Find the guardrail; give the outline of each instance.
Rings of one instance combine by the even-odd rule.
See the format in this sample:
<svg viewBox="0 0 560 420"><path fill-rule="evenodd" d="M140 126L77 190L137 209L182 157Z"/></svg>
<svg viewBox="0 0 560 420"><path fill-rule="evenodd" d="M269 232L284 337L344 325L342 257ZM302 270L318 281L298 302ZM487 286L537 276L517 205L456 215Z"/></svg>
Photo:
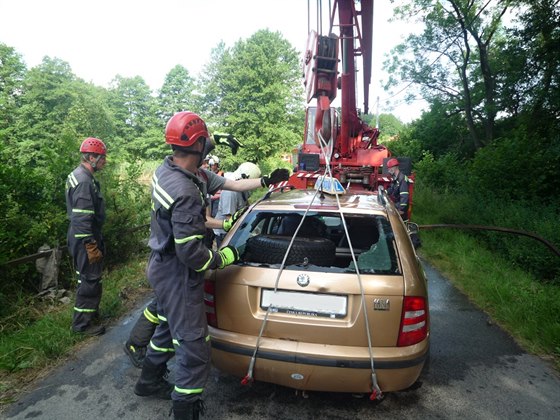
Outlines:
<svg viewBox="0 0 560 420"><path fill-rule="evenodd" d="M0 266L15 266L29 262L35 261L41 258L49 257L53 252L58 250L63 251L67 251L68 247L65 245L60 247L56 247L46 250L30 255L22 257L2 263L0 263ZM122 233L129 233L137 231L145 228L150 226L150 224L146 224L138 226L128 229Z"/></svg>
<svg viewBox="0 0 560 420"><path fill-rule="evenodd" d="M63 247L58 247L43 251L30 255L5 262L0 265L7 266L16 266L24 263L36 261L38 259L47 257L51 255L54 251L58 250L65 251L67 250L67 246L61 246Z"/></svg>

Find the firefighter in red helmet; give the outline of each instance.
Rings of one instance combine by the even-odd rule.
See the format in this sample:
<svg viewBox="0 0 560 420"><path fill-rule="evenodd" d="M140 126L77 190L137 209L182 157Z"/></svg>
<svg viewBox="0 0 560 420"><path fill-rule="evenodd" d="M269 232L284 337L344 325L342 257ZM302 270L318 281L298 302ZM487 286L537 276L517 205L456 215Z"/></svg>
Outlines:
<svg viewBox="0 0 560 420"><path fill-rule="evenodd" d="M387 191L389 196L390 196L403 220L408 220L409 198L409 180L407 176L399 170L399 162L396 158L392 158L387 161L387 169L392 177L392 182Z"/></svg>
<svg viewBox="0 0 560 420"><path fill-rule="evenodd" d="M208 170L201 169L202 163L214 145L205 123L199 116L191 112L185 111L176 114L168 121L165 132L165 142L172 146L173 156L167 156L155 172L152 181L152 201L150 237L148 244L151 249L147 271L147 277L155 293L157 324L149 345L142 363L142 372L134 388L136 394L142 396L154 396L173 400L174 419L196 419L203 410L202 394L210 369L210 344L204 304L203 278L205 270L223 268L237 262L239 258L237 249L229 245L217 251L206 247L205 237L207 228L227 227L236 221L207 220L208 196L221 189L246 191L286 179L290 175L274 171L270 177L235 181L226 179ZM176 356L175 371L175 387L165 380L168 360Z"/></svg>
<svg viewBox="0 0 560 420"><path fill-rule="evenodd" d="M66 186L66 197L67 215L70 221L67 238L69 252L72 257L78 280L72 326L74 332L90 335L99 335L105 332L104 325L95 324L99 318L99 305L101 300L102 290L101 278L105 248L102 233L102 228L105 218L105 209L99 182L95 179L94 174L105 166L106 160L106 146L100 139L89 137L84 140L80 146L81 162L67 177Z"/></svg>

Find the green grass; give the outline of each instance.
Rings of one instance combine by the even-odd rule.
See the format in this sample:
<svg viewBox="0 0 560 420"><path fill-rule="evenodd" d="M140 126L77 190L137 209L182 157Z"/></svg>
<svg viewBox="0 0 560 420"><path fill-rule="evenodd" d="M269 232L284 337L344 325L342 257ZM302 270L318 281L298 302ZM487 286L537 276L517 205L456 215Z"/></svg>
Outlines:
<svg viewBox="0 0 560 420"><path fill-rule="evenodd" d="M499 325L507 331L526 350L550 360L560 369L560 290L557 282L545 281L522 269L511 261L488 250L476 234L455 230L420 230L422 245L418 252L437 268L476 305L484 311ZM458 202L447 202L444 196L436 196L433 192L425 193L420 192L413 219L419 224L446 223L449 216L462 210Z"/></svg>
<svg viewBox="0 0 560 420"><path fill-rule="evenodd" d="M484 247L476 236L458 230L446 230L420 231L423 244L420 253L467 295L472 302L486 312L498 324L511 334L518 343L528 351L550 359L560 370L560 288L557 283L542 281ZM91 339L70 332L73 299L68 305L53 305L21 299L22 308L2 320L4 324L0 330L0 406L13 402L20 391L69 355L85 340ZM104 275L104 288L101 306L102 316L111 322L128 312L149 289L145 277L146 255L138 255L120 266L115 267ZM433 191L425 192L420 190L416 193L413 220L420 224L453 222L453 216L462 211L465 203L449 200L444 195L436 196ZM264 194L260 191L252 196L253 201Z"/></svg>
<svg viewBox="0 0 560 420"><path fill-rule="evenodd" d="M498 258L492 253L486 250L473 238L458 232L428 232L420 232L423 243L420 254L435 266L461 290L468 296L471 301L491 316L493 320L510 333L528 351L555 359L556 366L560 368L560 321L558 315L560 311L560 288L554 285L540 282L529 274L511 265L508 261Z"/></svg>
<svg viewBox="0 0 560 420"><path fill-rule="evenodd" d="M79 343L92 338L70 332L71 322L74 299L72 296L71 303L45 307L43 315L32 322L20 322L25 327L17 329L8 329L0 335L0 405L12 402L20 389L37 377L42 371L51 367L67 357ZM115 267L109 272L104 273L103 283L104 287L100 310L102 318L105 323L110 323L129 311L149 289L145 276L146 255L140 255L120 266Z"/></svg>

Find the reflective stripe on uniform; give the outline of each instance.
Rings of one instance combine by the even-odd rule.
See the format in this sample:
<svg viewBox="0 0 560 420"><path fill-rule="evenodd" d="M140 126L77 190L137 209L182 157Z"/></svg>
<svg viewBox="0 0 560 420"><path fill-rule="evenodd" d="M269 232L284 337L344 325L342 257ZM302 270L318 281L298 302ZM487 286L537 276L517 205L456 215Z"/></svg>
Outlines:
<svg viewBox="0 0 560 420"><path fill-rule="evenodd" d="M182 244L188 242L192 240L198 239L199 240L204 239L204 235L194 235L184 238L179 238L181 239L176 238L174 239L175 243Z"/></svg>
<svg viewBox="0 0 560 420"><path fill-rule="evenodd" d="M186 389L180 388L176 386L175 385L174 391L181 394L188 394L186 395L193 394L199 394L203 392L204 390L204 388Z"/></svg>
<svg viewBox="0 0 560 420"><path fill-rule="evenodd" d="M180 343L177 339L173 339L172 341L173 343L176 347L180 347ZM208 342L209 342L211 338L210 339L210 335L208 335L205 337L205 341Z"/></svg>
<svg viewBox="0 0 560 420"><path fill-rule="evenodd" d="M210 264L212 260L212 251L209 250L209 259L207 261L200 269L194 271L198 272L201 272L207 269L207 268Z"/></svg>
<svg viewBox="0 0 560 420"><path fill-rule="evenodd" d="M97 309L89 309L73 307L76 312L88 313L97 312Z"/></svg>
<svg viewBox="0 0 560 420"><path fill-rule="evenodd" d="M164 322L167 322L167 318L159 314L158 313L157 318L160 320Z"/></svg>
<svg viewBox="0 0 560 420"><path fill-rule="evenodd" d="M170 209L174 202L173 198L159 185L157 176L154 173L152 181L152 186L153 190L152 192L154 197L162 206L168 210Z"/></svg>
<svg viewBox="0 0 560 420"><path fill-rule="evenodd" d="M147 307L146 307L143 312L144 315L146 319L150 322L155 324L159 324L159 320L157 315L152 314L148 309Z"/></svg>
<svg viewBox="0 0 560 420"><path fill-rule="evenodd" d="M74 237L77 238L83 238L93 236L93 234L75 234Z"/></svg>
<svg viewBox="0 0 560 420"><path fill-rule="evenodd" d="M175 349L173 348L163 348L155 346L153 342L151 340L150 343L150 347L154 350L160 352L175 352Z"/></svg>
<svg viewBox="0 0 560 420"><path fill-rule="evenodd" d="M77 209L73 208L72 211L72 212L77 213L94 214L96 213L92 210L81 209Z"/></svg>
<svg viewBox="0 0 560 420"><path fill-rule="evenodd" d="M68 177L68 182L71 186L73 188L77 187L78 183L78 182L74 174L75 173L70 173Z"/></svg>

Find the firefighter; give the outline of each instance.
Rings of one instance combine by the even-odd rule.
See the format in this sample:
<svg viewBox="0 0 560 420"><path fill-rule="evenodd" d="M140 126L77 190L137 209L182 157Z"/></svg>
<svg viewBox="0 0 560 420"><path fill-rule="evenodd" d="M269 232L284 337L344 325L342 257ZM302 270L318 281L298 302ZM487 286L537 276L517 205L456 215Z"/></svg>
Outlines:
<svg viewBox="0 0 560 420"><path fill-rule="evenodd" d="M211 217L216 217L216 216L221 195L222 190L218 190L215 194L211 195L211 204L209 209ZM209 162L209 167L208 169L217 174L224 177L224 172L220 169L219 164L220 162L218 156L212 156ZM213 240L213 234L212 237Z"/></svg>
<svg viewBox="0 0 560 420"><path fill-rule="evenodd" d="M224 171L220 169L220 162L219 157L214 155L215 156L212 156L208 163L209 163L209 169L213 172L221 176L225 175L224 174Z"/></svg>
<svg viewBox="0 0 560 420"><path fill-rule="evenodd" d="M220 196L218 208L214 218L221 220L229 219L234 215L248 206L248 200L251 192L245 192L223 191ZM261 175L261 170L257 165L251 162L244 162L237 168L235 172L227 174L226 178L229 178L234 180L245 179L258 179ZM216 237L216 243L219 248L227 232L222 228L213 230Z"/></svg>
<svg viewBox="0 0 560 420"><path fill-rule="evenodd" d="M202 163L201 168L205 169L209 169L210 167L210 163L211 155L207 155L204 159L203 164Z"/></svg>
<svg viewBox="0 0 560 420"><path fill-rule="evenodd" d="M99 318L99 306L102 294L102 272L105 247L102 235L102 228L105 218L105 208L98 181L94 178L94 174L102 169L106 162L106 146L100 139L89 137L82 142L80 149L82 156L80 165L68 175L66 183L66 200L67 214L70 221L67 238L69 252L72 257L78 280L72 326L74 332L95 336L103 334L105 330L104 326L95 323Z"/></svg>
<svg viewBox="0 0 560 420"><path fill-rule="evenodd" d="M171 146L173 151L156 170L152 180L152 204L150 238L148 244L151 249L146 275L156 295L158 324L144 358L141 375L134 388L136 394L142 396L154 396L173 400L172 410L176 419L197 419L204 408L201 397L210 369L210 344L203 300L204 272L208 269L223 268L238 261L239 255L236 248L229 246L215 252L205 245L207 194L223 188L244 191L286 180L290 174L277 169L268 177L236 181L227 180L210 171L202 170L203 175L198 172L204 158L214 147L205 123L199 116L191 112L185 111L176 114L168 121L165 132L165 142ZM176 355L175 387L165 380L168 359ZM214 221L209 227L225 226L227 221Z"/></svg>
<svg viewBox="0 0 560 420"><path fill-rule="evenodd" d="M403 220L408 220L409 196L409 180L407 176L399 170L399 162L396 158L392 158L387 161L387 168L392 177L392 181L387 191L392 201L393 201Z"/></svg>

